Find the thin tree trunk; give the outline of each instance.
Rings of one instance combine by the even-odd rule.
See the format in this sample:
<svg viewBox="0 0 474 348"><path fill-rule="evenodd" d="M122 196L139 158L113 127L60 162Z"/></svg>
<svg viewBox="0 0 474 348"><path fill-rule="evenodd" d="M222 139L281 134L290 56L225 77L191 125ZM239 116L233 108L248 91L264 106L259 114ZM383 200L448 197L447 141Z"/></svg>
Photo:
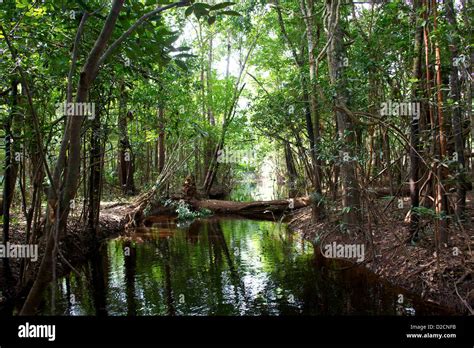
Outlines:
<svg viewBox="0 0 474 348"><path fill-rule="evenodd" d="M435 36L436 79L437 93L437 107L438 117L439 139L439 155L441 162L446 158L447 152L445 125L443 110L442 80L441 67L441 56L438 41ZM437 214L448 214L448 208L446 192L444 185L446 184L447 174L448 174L446 168L442 165L438 165L437 174L438 178L436 188L436 210ZM447 232L447 219L441 217L439 225L439 235L438 237L439 245L443 245L447 243L448 239ZM437 31L437 5L436 0L432 0L433 18L433 29Z"/></svg>
<svg viewBox="0 0 474 348"><path fill-rule="evenodd" d="M125 89L125 84L122 83L120 94L120 103L118 120L119 140L118 148L119 150L119 156L118 174L120 186L124 195L131 195L135 194L134 175L134 158L128 134L128 119L133 117L131 112L127 110L126 94Z"/></svg>
<svg viewBox="0 0 474 348"><path fill-rule="evenodd" d="M410 150L409 154L410 158L410 170L409 174L410 196L411 203L410 226L410 231L413 237L417 238L419 223L419 214L416 210L419 206L419 169L420 161L419 152L420 148L419 144L420 124L419 126L420 115L412 116L410 132ZM423 28L420 24L421 21L416 13L418 9L416 2L413 4L414 19L416 30L414 40L414 54L412 70L412 78L417 81L421 80L421 57ZM412 100L419 103L419 82L413 84L412 91Z"/></svg>
<svg viewBox="0 0 474 348"><path fill-rule="evenodd" d="M158 141L159 159L159 163L158 167L159 173L161 173L164 167L165 163L165 157L166 153L165 146L165 131L164 114L164 110L163 106L160 106L158 110L158 118L159 136Z"/></svg>
<svg viewBox="0 0 474 348"><path fill-rule="evenodd" d="M446 16L450 25L450 36L452 41L449 46L451 53L450 90L450 95L453 100L452 113L452 125L455 149L457 157L456 180L456 192L455 213L459 219L464 219L466 204L466 193L467 183L465 169L464 144L462 118L460 84L457 65L455 61L458 55L458 47L459 43L457 37L457 24L453 1L451 0L445 0L446 10Z"/></svg>
<svg viewBox="0 0 474 348"><path fill-rule="evenodd" d="M297 181L298 175L296 169L290 144L287 141L284 145L285 153L285 161L287 169L288 185L288 189L289 197L292 198L296 197L297 193Z"/></svg>
<svg viewBox="0 0 474 348"><path fill-rule="evenodd" d="M343 143L340 153L340 157L342 162L341 167L342 198L343 210L342 209L343 223L350 229L354 228L357 230L361 221L361 214L360 195L356 171L355 150L355 128L352 120L345 112L341 111L340 106L346 106L350 100L347 85L347 79L344 72L344 59L347 55L346 48L343 41L343 20L339 18L339 10L341 0L327 0L326 5L328 16L328 35L330 42L327 49L327 56L331 83L334 87L335 93L334 103L337 108L335 112L337 120L339 138Z"/></svg>

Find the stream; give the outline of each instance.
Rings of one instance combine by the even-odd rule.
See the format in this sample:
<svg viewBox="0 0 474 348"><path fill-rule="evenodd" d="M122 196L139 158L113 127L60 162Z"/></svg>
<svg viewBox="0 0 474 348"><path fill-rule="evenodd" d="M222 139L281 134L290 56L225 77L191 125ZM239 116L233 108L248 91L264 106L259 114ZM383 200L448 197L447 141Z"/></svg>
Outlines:
<svg viewBox="0 0 474 348"><path fill-rule="evenodd" d="M41 312L45 315L96 315L100 316L197 315L338 315L342 314L383 315L433 315L447 313L443 308L425 301L385 282L361 266L351 267L344 261L325 258L316 252L312 244L304 240L297 234L290 232L284 223L219 217L197 220L190 224L178 224L175 219L157 217L151 228L139 228L129 235L105 241L93 260L76 268L80 274L73 272L59 279L55 290L56 298L55 311L51 312L51 290L47 293ZM398 303L399 294L403 294L403 303Z"/></svg>

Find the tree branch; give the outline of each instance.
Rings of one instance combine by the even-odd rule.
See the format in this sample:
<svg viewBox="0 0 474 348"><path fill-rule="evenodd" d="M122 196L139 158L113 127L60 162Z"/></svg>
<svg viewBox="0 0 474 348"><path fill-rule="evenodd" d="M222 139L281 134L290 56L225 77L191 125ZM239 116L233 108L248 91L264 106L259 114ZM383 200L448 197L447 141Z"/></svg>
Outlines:
<svg viewBox="0 0 474 348"><path fill-rule="evenodd" d="M133 33L133 31L150 18L160 13L172 8L177 7L183 7L190 4L190 0L184 0L182 1L176 2L165 6L157 8L152 11L147 13L141 17L126 31L117 39L113 42L103 54L99 60L98 65L99 67L106 60L115 49Z"/></svg>

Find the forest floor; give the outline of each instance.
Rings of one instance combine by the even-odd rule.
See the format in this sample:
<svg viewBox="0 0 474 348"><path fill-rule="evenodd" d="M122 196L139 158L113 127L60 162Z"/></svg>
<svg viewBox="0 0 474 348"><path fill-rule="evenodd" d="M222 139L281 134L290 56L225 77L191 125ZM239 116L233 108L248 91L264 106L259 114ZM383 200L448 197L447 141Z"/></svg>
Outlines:
<svg viewBox="0 0 474 348"><path fill-rule="evenodd" d="M437 258L435 246L432 225L422 223L423 229L420 233L420 240L415 244L406 241L409 236L408 224L403 222L406 211L397 213L392 211L382 220L364 225L362 232L372 230L373 240L371 241L368 233L359 233L357 236L343 233L338 229L336 220L313 223L311 219L311 208L307 207L295 211L289 222L290 229L303 234L304 238L319 245L324 256L325 246L332 243L341 244L365 243L367 252L363 264L373 272L392 283L420 296L425 300L437 303L451 309L458 314L471 314L474 306L474 282L473 278L474 260L472 256L472 250L474 246L474 230L472 224L465 224L462 231L458 226L451 226L449 233L449 246L440 250ZM373 243L376 257L369 246ZM470 209L469 216L474 216L474 210Z"/></svg>

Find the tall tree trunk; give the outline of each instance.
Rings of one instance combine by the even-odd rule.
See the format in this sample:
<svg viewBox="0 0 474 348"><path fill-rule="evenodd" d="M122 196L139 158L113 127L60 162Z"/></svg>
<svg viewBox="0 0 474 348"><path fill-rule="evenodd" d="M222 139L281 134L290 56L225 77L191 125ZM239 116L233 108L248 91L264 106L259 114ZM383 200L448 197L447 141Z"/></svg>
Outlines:
<svg viewBox="0 0 474 348"><path fill-rule="evenodd" d="M312 130L309 134L312 139L311 143L312 145L311 151L313 163L314 179L314 190L318 201L312 206L313 212L312 216L316 220L324 215L324 207L322 201L322 185L321 180L322 176L321 165L321 160L318 159L317 152L320 151L320 125L318 105L316 95L316 75L317 71L315 53L316 45L313 28L314 26L314 4L313 0L300 0L300 6L306 27L306 33L308 48L309 76L310 87L309 90L309 106Z"/></svg>
<svg viewBox="0 0 474 348"><path fill-rule="evenodd" d="M434 74L432 71L432 65L430 61L430 57L431 43L429 29L429 25L423 25L423 34L425 58L425 96L426 102L424 103L425 107L428 111L428 116L425 121L429 123L431 136L435 140L437 136L435 114L432 95L432 81ZM421 192L422 195L427 196L435 197L435 179L434 175L429 175L429 181L425 187L424 192ZM430 5L429 0L423 0L422 5L425 9L423 16L424 21L429 22ZM434 140L430 145L430 153L436 153L436 143ZM431 169L427 168L429 170L436 171L434 164ZM431 204L430 200L424 205L426 206Z"/></svg>
<svg viewBox="0 0 474 348"><path fill-rule="evenodd" d="M38 273L20 312L21 315L30 315L34 314L41 300L43 292L53 276L53 265L57 251L57 244L59 237L65 229L70 207L70 201L76 194L80 165L80 143L82 124L86 115L69 116L61 144L59 156L56 162L53 179L54 184L51 188L48 195L48 214L45 228L46 246ZM80 75L76 98L77 103L87 102L89 89L95 79L98 72L100 59L112 34L115 24L125 0L114 0L101 32L88 56ZM64 179L60 179L67 164L67 169Z"/></svg>
<svg viewBox="0 0 474 348"><path fill-rule="evenodd" d="M120 186L124 195L131 195L135 194L134 179L134 158L128 134L128 119L133 117L131 111L127 111L127 106L125 84L122 82L120 94L120 103L118 120L119 140L118 149L119 147L119 159L118 174Z"/></svg>
<svg viewBox="0 0 474 348"><path fill-rule="evenodd" d="M13 120L17 107L18 94L17 83L14 79L12 83L10 114L6 117L4 125L5 138L5 149L3 195L2 208L3 218L3 239L2 243L5 245L10 239L10 210L11 200L13 196L14 189L14 185L12 182L12 166L14 159L12 159L12 143L14 140L11 129ZM9 260L6 256L4 259L3 257L4 274L6 278L11 279L11 272Z"/></svg>
<svg viewBox="0 0 474 348"><path fill-rule="evenodd" d="M439 159L442 161L446 159L447 151L445 125L443 110L442 80L441 65L441 58L440 49L437 38L435 36L435 61L436 72L437 100L438 125L439 133ZM444 214L448 214L448 208L445 184L446 184L447 174L448 174L446 168L442 165L438 165L437 172L438 178L436 188L436 211L438 215ZM438 242L442 245L446 244L448 240L447 231L447 219L441 217L439 225L439 231ZM437 4L436 0L432 0L433 20L433 29L437 31Z"/></svg>
<svg viewBox="0 0 474 348"><path fill-rule="evenodd" d="M101 192L100 187L102 175L102 153L101 130L100 114L98 111L92 122L90 138L89 178L88 187L87 226L89 237L92 240L95 236L96 238L99 219Z"/></svg>
<svg viewBox="0 0 474 348"><path fill-rule="evenodd" d="M347 55L346 48L343 41L344 26L344 22L340 15L339 11L342 0L327 0L326 5L328 16L328 35L330 42L328 46L327 53L330 80L335 92L334 103L338 127L338 132L339 138L343 143L340 153L340 157L342 162L340 171L342 187L343 221L347 228L359 228L361 218L360 195L356 171L355 150L355 128L352 120L345 112L341 111L341 107L345 107L348 103L349 99L349 91L347 87L347 80L344 70L344 60Z"/></svg>
<svg viewBox="0 0 474 348"><path fill-rule="evenodd" d="M459 73L456 62L456 58L458 58L458 50L459 42L458 37L456 16L452 0L445 0L446 12L446 16L450 25L450 37L452 41L449 46L451 53L450 90L450 96L453 101L452 112L452 125L455 149L457 157L456 180L456 192L455 213L459 219L464 219L466 204L466 194L467 184L465 164L463 131L462 120L460 84L458 73Z"/></svg>
<svg viewBox="0 0 474 348"><path fill-rule="evenodd" d="M305 67L305 61L303 57L304 50L302 49L300 54L299 54L290 40L286 29L280 5L278 0L275 0L275 6L277 13L280 30L292 54L296 66L298 67L301 84L303 100L305 104L305 126L309 140L309 150L312 161L312 166L309 177L313 186L316 187L320 186L321 180L317 179L316 169L321 167L317 167L316 144L315 126L313 123L313 114L317 117L319 116L316 112L312 112L312 110L317 111L317 104L316 99L311 99L310 94L315 98L315 91L311 88L311 94L308 90L308 83L306 75L304 71ZM313 64L309 71L313 70L313 77L315 77L316 63L314 60L314 40L307 44L311 47L310 52L312 52ZM311 26L311 22L307 22L306 28L311 31L311 38L313 38L313 33L311 28L308 29L308 25ZM306 13L306 8L303 2L303 7L300 8ZM317 127L319 132L319 119ZM317 138L319 142L319 133Z"/></svg>
<svg viewBox="0 0 474 348"><path fill-rule="evenodd" d="M293 198L297 196L297 181L298 175L296 169L290 144L287 141L284 145L285 155L285 159L287 170L288 183L288 187L289 197Z"/></svg>
<svg viewBox="0 0 474 348"><path fill-rule="evenodd" d="M15 159L12 155L12 143L15 141L12 133L12 125L15 113L17 112L18 100L18 84L15 78L12 82L10 114L6 117L4 125L5 137L5 152L4 171L3 204L2 208L3 216L3 242L4 244L9 241L10 217L10 208L14 190L13 173L13 163ZM3 260L7 263L7 258Z"/></svg>
<svg viewBox="0 0 474 348"><path fill-rule="evenodd" d="M165 157L166 153L165 146L165 132L164 111L164 107L160 106L158 110L158 125L159 129L158 142L158 149L159 155L158 153L159 160L158 167L159 173L161 173L164 167L165 163Z"/></svg>
<svg viewBox="0 0 474 348"><path fill-rule="evenodd" d="M409 154L410 158L409 184L410 188L411 211L410 218L410 231L415 240L417 236L419 224L419 214L416 210L419 206L419 171L420 159L419 155L420 147L420 143L419 139L420 133L420 115L414 116L412 115L410 131L410 150ZM421 20L417 14L418 6L415 0L413 7L414 19L416 30L414 40L414 53L412 69L412 78L417 81L421 81L421 64L422 42L423 28L421 25ZM419 103L419 93L420 83L417 82L413 84L411 93L413 101Z"/></svg>

